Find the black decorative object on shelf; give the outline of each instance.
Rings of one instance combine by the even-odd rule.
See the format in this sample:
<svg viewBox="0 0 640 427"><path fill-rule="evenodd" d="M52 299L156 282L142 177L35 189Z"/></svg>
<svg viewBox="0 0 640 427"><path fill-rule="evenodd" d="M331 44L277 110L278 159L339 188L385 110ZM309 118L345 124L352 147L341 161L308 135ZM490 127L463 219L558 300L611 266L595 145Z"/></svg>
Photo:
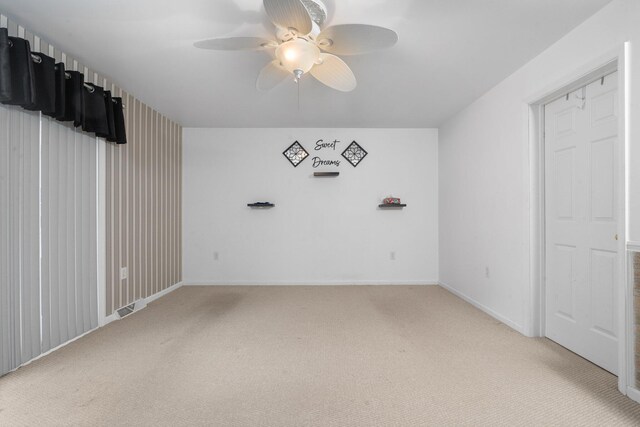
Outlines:
<svg viewBox="0 0 640 427"><path fill-rule="evenodd" d="M317 177L332 177L339 176L339 172L314 172L314 176Z"/></svg>
<svg viewBox="0 0 640 427"><path fill-rule="evenodd" d="M366 157L368 153L355 141L354 141L342 152L342 156L351 164L355 167Z"/></svg>
<svg viewBox="0 0 640 427"><path fill-rule="evenodd" d="M297 140L282 153L290 162L296 168L303 160L309 156L309 154L299 142Z"/></svg>
<svg viewBox="0 0 640 427"><path fill-rule="evenodd" d="M403 208L407 206L406 204L392 203L385 203L377 205L380 208Z"/></svg>
<svg viewBox="0 0 640 427"><path fill-rule="evenodd" d="M255 203L251 203L247 204L248 207L255 208L270 208L275 206L276 205L270 202L253 202Z"/></svg>

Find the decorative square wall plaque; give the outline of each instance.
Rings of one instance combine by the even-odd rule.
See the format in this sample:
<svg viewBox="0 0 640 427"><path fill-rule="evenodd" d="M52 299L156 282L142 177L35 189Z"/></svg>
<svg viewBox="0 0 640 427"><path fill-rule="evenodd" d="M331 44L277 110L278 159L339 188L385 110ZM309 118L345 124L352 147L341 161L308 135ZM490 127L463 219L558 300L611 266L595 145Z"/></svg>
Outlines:
<svg viewBox="0 0 640 427"><path fill-rule="evenodd" d="M309 154L299 142L297 140L282 153L290 162L296 168Z"/></svg>
<svg viewBox="0 0 640 427"><path fill-rule="evenodd" d="M354 141L342 152L342 156L351 164L355 167L365 158L368 153L355 141Z"/></svg>

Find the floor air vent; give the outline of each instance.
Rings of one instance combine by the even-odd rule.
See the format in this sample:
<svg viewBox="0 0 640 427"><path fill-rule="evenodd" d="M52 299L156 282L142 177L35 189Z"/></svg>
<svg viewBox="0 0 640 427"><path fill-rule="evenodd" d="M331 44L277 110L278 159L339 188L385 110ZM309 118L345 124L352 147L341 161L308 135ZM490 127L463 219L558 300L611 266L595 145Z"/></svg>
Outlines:
<svg viewBox="0 0 640 427"><path fill-rule="evenodd" d="M128 305L123 307L116 310L116 313L119 319L123 318L146 307L147 303L145 299L140 299Z"/></svg>
<svg viewBox="0 0 640 427"><path fill-rule="evenodd" d="M120 318L123 318L132 313L134 313L133 312L135 308L135 303L133 303L129 305L121 308L117 310L117 312Z"/></svg>

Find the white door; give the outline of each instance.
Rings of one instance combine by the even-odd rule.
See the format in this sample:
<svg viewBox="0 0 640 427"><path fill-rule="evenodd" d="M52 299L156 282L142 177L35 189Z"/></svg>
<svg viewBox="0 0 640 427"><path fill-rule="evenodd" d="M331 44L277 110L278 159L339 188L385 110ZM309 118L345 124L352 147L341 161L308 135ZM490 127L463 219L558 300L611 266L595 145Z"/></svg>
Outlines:
<svg viewBox="0 0 640 427"><path fill-rule="evenodd" d="M545 106L545 173L546 239L545 328L547 337L616 375L618 370L617 318L618 248L618 164L620 144L618 140L618 114L617 73L613 73Z"/></svg>

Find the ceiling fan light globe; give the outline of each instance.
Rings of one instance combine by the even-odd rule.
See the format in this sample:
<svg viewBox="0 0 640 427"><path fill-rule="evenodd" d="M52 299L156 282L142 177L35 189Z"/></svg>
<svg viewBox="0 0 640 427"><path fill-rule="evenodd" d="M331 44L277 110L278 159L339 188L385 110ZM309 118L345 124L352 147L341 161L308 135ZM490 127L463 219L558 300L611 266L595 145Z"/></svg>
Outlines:
<svg viewBox="0 0 640 427"><path fill-rule="evenodd" d="M296 49L290 49L285 49L283 52L284 57L286 61L291 62L292 62L296 61L298 57L298 53Z"/></svg>
<svg viewBox="0 0 640 427"><path fill-rule="evenodd" d="M284 68L291 73L293 73L297 70L301 70L303 73L307 73L318 61L320 54L319 48L314 44L302 39L295 39L281 44L276 51L276 56Z"/></svg>

